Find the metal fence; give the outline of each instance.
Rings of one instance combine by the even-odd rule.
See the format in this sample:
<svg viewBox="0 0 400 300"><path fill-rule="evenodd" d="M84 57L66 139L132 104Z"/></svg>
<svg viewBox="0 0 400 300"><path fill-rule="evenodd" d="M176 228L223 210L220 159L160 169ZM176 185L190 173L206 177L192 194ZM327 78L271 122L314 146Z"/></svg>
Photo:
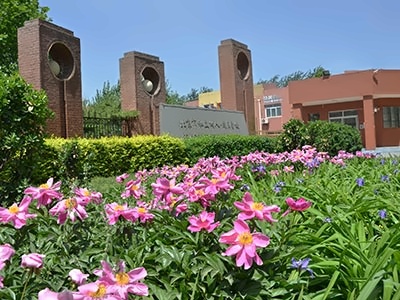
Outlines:
<svg viewBox="0 0 400 300"><path fill-rule="evenodd" d="M106 117L88 116L84 116L83 120L84 134L84 138L95 138L115 136L121 136L130 137L141 133L140 125L137 117Z"/></svg>

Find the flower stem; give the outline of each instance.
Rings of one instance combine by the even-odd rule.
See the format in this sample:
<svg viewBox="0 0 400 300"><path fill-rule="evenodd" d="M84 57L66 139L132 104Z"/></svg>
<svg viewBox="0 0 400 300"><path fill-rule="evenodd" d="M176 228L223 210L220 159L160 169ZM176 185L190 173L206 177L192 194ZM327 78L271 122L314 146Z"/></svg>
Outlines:
<svg viewBox="0 0 400 300"><path fill-rule="evenodd" d="M24 286L21 296L21 300L23 300L25 296L28 284L31 278L33 271L34 270L30 269L24 285Z"/></svg>

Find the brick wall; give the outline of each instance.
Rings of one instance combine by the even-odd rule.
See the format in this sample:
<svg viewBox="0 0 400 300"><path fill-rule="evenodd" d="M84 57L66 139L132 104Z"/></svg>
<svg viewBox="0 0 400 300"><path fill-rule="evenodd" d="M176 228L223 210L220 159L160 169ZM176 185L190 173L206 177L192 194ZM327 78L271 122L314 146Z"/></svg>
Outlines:
<svg viewBox="0 0 400 300"><path fill-rule="evenodd" d="M66 137L83 136L83 120L82 101L81 78L80 40L74 36L72 31L66 29L48 22L36 19L25 23L23 27L18 29L18 58L19 72L23 78L37 89L42 89L46 91L49 101L49 108L55 113L55 117L48 121L47 132L56 136ZM71 69L68 77L62 78L57 78L50 70L48 57L50 49L54 49L54 45L58 45L63 49L65 48L72 60L70 65ZM61 59L60 64L63 64L63 57L64 53L61 53Z"/></svg>
<svg viewBox="0 0 400 300"><path fill-rule="evenodd" d="M239 111L243 111L250 134L255 134L256 129L255 124L255 108L254 101L253 80L252 69L251 52L246 45L232 39L222 40L218 48L219 62L220 90L221 94L221 105L223 109Z"/></svg>
<svg viewBox="0 0 400 300"><path fill-rule="evenodd" d="M120 73L121 95L121 106L122 110L127 111L135 110L139 111L139 120L141 129L144 134L152 134L156 135L160 134L159 103L165 103L166 99L165 79L164 70L164 64L158 57L142 53L135 51L124 53L124 57L120 59ZM145 90L142 83L142 74L155 82L154 90L150 94ZM158 79L158 84L156 84L154 76ZM150 71L150 75L147 75L147 71Z"/></svg>

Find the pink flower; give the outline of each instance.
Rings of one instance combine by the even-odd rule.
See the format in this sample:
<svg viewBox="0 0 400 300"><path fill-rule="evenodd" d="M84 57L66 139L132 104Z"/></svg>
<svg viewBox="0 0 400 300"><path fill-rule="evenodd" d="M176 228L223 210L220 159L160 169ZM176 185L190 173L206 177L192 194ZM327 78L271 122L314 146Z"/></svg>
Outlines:
<svg viewBox="0 0 400 300"><path fill-rule="evenodd" d="M97 204L101 203L102 201L102 194L99 192L92 192L85 188L76 188L74 192L76 197L82 205L86 206L89 202L93 202Z"/></svg>
<svg viewBox="0 0 400 300"><path fill-rule="evenodd" d="M166 196L171 193L179 195L184 193L184 192L183 188L177 185L175 185L175 179L168 180L167 178L157 178L156 182L151 184L151 185L153 189L153 193L158 197Z"/></svg>
<svg viewBox="0 0 400 300"><path fill-rule="evenodd" d="M205 188L204 190L206 194L211 193L209 194L215 195L219 193L221 191L228 191L232 189L233 187L234 186L229 183L229 180L225 175L221 176L215 176L215 175L210 179L204 176L198 180L200 183L204 184Z"/></svg>
<svg viewBox="0 0 400 300"><path fill-rule="evenodd" d="M125 271L125 263L122 261L120 261L117 267L116 273L107 262L103 261L101 263L103 267L101 274L100 282L104 282L107 286L109 291L114 294L118 295L122 299L128 299L128 294L133 294L143 296L148 296L148 287L144 284L138 281L147 276L147 271L142 267L137 268L132 270L128 272Z"/></svg>
<svg viewBox="0 0 400 300"><path fill-rule="evenodd" d="M141 186L141 180L139 179L137 180L132 180L128 181L126 185L125 190L121 195L122 198L127 198L131 196L132 196L136 199L140 199L141 196L145 193L143 188Z"/></svg>
<svg viewBox="0 0 400 300"><path fill-rule="evenodd" d="M124 173L123 174L116 177L116 181L117 183L121 183L130 176L128 175L130 174Z"/></svg>
<svg viewBox="0 0 400 300"><path fill-rule="evenodd" d="M46 182L48 183L43 184L38 187L29 187L23 192L28 195L31 195L33 199L37 199L38 201L37 206L38 208L42 205L46 206L51 203L52 199L61 199L63 195L59 192L61 184L61 181L59 181L54 184L53 183L53 178L51 178Z"/></svg>
<svg viewBox="0 0 400 300"><path fill-rule="evenodd" d="M238 209L242 211L237 217L242 220L246 220L251 219L255 217L260 220L265 220L271 223L278 221L272 218L271 212L279 212L280 208L276 205L266 206L262 203L258 202L254 202L253 198L249 192L246 192L243 197L242 202L234 202L234 206L238 208Z"/></svg>
<svg viewBox="0 0 400 300"><path fill-rule="evenodd" d="M128 208L128 206L126 203L122 205L119 204L114 202L115 203L107 204L105 205L105 209L106 215L108 219L108 224L110 225L114 225L118 220L121 215L125 220L132 221L132 222L136 221L135 213L133 209L132 208Z"/></svg>
<svg viewBox="0 0 400 300"><path fill-rule="evenodd" d="M202 211L197 218L197 216L190 216L188 220L189 220L190 225L188 226L188 230L192 232L198 232L202 230L203 229L209 231L207 232L211 232L218 226L219 226L220 222L214 222L215 220L215 212L211 212L209 213L206 211Z"/></svg>
<svg viewBox="0 0 400 300"><path fill-rule="evenodd" d="M69 277L70 277L72 281L78 285L81 285L85 283L89 275L87 274L82 273L79 269L72 269L69 273Z"/></svg>
<svg viewBox="0 0 400 300"><path fill-rule="evenodd" d="M135 215L135 219L139 219L141 223L145 223L154 219L154 215L153 214L149 212L147 208L142 206L138 206L133 209Z"/></svg>
<svg viewBox="0 0 400 300"><path fill-rule="evenodd" d="M4 287L3 281L4 279L4 277L0 276L0 289Z"/></svg>
<svg viewBox="0 0 400 300"><path fill-rule="evenodd" d="M54 207L49 210L50 215L54 216L58 215L58 218L57 223L59 224L63 224L67 221L66 220L68 216L72 222L75 222L77 216L80 220L84 220L88 216L84 206L81 201L76 198L68 198L57 203Z"/></svg>
<svg viewBox="0 0 400 300"><path fill-rule="evenodd" d="M26 254L22 255L22 258L21 267L28 268L42 268L43 266L43 260L45 256L45 255L40 254L36 253L29 253L31 254Z"/></svg>
<svg viewBox="0 0 400 300"><path fill-rule="evenodd" d="M0 245L0 270L4 268L5 264L5 262L9 260L15 253L15 251L12 247L12 246L8 244L3 244L5 245Z"/></svg>
<svg viewBox="0 0 400 300"><path fill-rule="evenodd" d="M72 292L68 291L64 291L60 293L58 293L54 292L47 288L45 289L40 291L38 295L38 300L73 300L75 299Z"/></svg>
<svg viewBox="0 0 400 300"><path fill-rule="evenodd" d="M306 200L303 198L299 198L299 199L295 201L293 198L290 197L286 199L286 203L287 203L291 210L298 211L303 211L308 209L312 204L311 202Z"/></svg>
<svg viewBox="0 0 400 300"><path fill-rule="evenodd" d="M283 171L289 173L289 172L292 173L294 172L294 166L292 165L290 166L284 166L284 167Z"/></svg>
<svg viewBox="0 0 400 300"><path fill-rule="evenodd" d="M95 282L89 283L82 285L78 287L78 291L74 297L74 299L81 300L97 300L101 299L102 300L121 300L122 298L116 295L112 295L110 291L109 290L109 286L104 282L97 281Z"/></svg>
<svg viewBox="0 0 400 300"><path fill-rule="evenodd" d="M0 208L0 222L5 223L10 222L13 224L16 229L20 229L22 227L27 224L26 223L27 219L36 217L36 214L29 214L28 212L28 208L32 200L29 196L25 196L22 200L19 206L15 203L10 207L8 209L6 208Z"/></svg>
<svg viewBox="0 0 400 300"><path fill-rule="evenodd" d="M265 247L269 245L270 241L269 237L261 233L250 233L250 229L248 225L242 220L239 219L234 222L234 229L228 232L221 235L219 242L231 245L222 255L225 256L231 256L236 255L236 264L239 268L244 265L244 269L249 269L252 265L253 261L258 265L262 265L262 261L255 250L259 247Z"/></svg>

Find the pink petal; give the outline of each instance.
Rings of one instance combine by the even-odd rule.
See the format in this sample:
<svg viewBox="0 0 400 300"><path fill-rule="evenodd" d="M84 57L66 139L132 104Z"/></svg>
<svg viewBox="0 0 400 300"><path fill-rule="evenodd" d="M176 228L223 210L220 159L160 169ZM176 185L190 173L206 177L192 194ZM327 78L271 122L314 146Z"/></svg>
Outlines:
<svg viewBox="0 0 400 300"><path fill-rule="evenodd" d="M270 238L267 236L261 233L255 233L252 235L253 239L253 244L258 247L264 247L268 246L270 242Z"/></svg>
<svg viewBox="0 0 400 300"><path fill-rule="evenodd" d="M228 232L221 235L219 241L221 243L227 244L231 244L235 243L236 239L238 235L238 233L234 230L232 230Z"/></svg>
<svg viewBox="0 0 400 300"><path fill-rule="evenodd" d="M147 276L147 272L145 268L141 267L134 269L128 272L128 275L130 279L130 282L132 282L140 280Z"/></svg>
<svg viewBox="0 0 400 300"><path fill-rule="evenodd" d="M242 220L238 219L234 222L234 230L238 233L249 232L250 230L248 224Z"/></svg>
<svg viewBox="0 0 400 300"><path fill-rule="evenodd" d="M227 249L223 254L225 256L230 256L235 255L241 250L242 250L243 247L242 246L237 244L238 245L233 245L228 248Z"/></svg>

